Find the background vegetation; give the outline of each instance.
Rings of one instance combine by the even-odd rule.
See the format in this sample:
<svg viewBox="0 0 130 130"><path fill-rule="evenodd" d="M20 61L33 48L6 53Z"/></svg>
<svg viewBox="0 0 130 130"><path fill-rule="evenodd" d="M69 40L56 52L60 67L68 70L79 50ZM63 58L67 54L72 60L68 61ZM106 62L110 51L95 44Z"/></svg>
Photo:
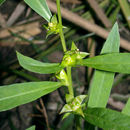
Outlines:
<svg viewBox="0 0 130 130"><path fill-rule="evenodd" d="M12 83L32 81L49 80L57 80L51 75L38 75L27 71L20 67L16 58L15 51L17 50L22 53L29 56L42 61L47 62L60 62L63 56L59 36L56 35L50 36L46 40L46 31L42 25L46 23L43 18L39 16L26 5L23 1L14 0L10 1L8 0L0 6L0 72L0 85L12 84ZM62 9L63 25L67 27L64 31L67 42L67 47L71 47L71 43L73 40L81 51L89 52L91 57L99 54L110 29L116 21L118 22L121 39L121 45L120 52L130 52L130 42L129 44L130 37L130 6L129 1L115 0L86 0L82 1L76 0L62 0ZM73 116L63 121L61 120L63 115L59 115L60 110L65 103L65 99L63 98L64 92L61 88L59 90L52 93L43 97L39 100L16 108L8 111L0 113L0 129L24 129L28 127L32 124L36 125L38 129L49 129L49 126L54 129L59 129L63 130L67 128L70 129L75 129L74 120ZM107 107L120 111L123 109L124 105L129 97L130 87L130 76L126 74L118 74L117 72L113 86L112 92L108 102ZM93 69L81 67L77 70L73 69L72 73L74 82L75 92L77 95L87 93L93 74ZM52 12L56 13L56 5L55 1L48 0L48 4ZM89 127L92 129L92 126ZM88 124L84 124L88 126Z"/></svg>

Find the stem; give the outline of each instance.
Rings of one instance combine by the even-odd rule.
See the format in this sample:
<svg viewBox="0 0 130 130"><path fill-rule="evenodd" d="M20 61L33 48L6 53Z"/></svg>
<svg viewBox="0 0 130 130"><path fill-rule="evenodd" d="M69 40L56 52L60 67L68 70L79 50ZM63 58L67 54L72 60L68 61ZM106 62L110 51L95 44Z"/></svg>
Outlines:
<svg viewBox="0 0 130 130"><path fill-rule="evenodd" d="M80 117L81 116L75 115L76 128L76 130L81 130Z"/></svg>
<svg viewBox="0 0 130 130"><path fill-rule="evenodd" d="M67 74L69 82L69 84L68 89L70 94L74 97L74 94L72 84L72 80L71 71L71 67L68 66L67 69Z"/></svg>
<svg viewBox="0 0 130 130"><path fill-rule="evenodd" d="M62 46L65 53L67 51L66 46L65 40L62 27L62 20L61 15L60 4L60 0L56 0L57 6L58 19L59 23L59 33L61 40ZM67 74L69 82L68 88L69 94L71 94L73 97L74 95L72 84L72 80L71 71L71 67L67 67Z"/></svg>
<svg viewBox="0 0 130 130"><path fill-rule="evenodd" d="M65 40L62 27L62 22L61 15L60 4L60 0L56 0L57 6L58 19L59 23L59 33L61 40L62 46L65 53L67 51L66 46Z"/></svg>

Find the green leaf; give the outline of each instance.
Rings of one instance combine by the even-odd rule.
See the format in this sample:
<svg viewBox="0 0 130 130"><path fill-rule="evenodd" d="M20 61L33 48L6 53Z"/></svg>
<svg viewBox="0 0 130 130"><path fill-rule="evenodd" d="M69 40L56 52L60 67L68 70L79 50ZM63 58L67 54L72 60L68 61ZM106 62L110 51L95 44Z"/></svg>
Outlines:
<svg viewBox="0 0 130 130"><path fill-rule="evenodd" d="M59 63L43 63L39 61L33 59L29 57L23 55L18 52L17 53L17 57L20 65L25 69L29 70L29 71L38 73L42 74L46 74L59 72L62 68Z"/></svg>
<svg viewBox="0 0 130 130"><path fill-rule="evenodd" d="M104 108L87 108L84 112L85 120L94 125L99 127L103 129L110 130L130 130L130 116L128 116L116 111Z"/></svg>
<svg viewBox="0 0 130 130"><path fill-rule="evenodd" d="M89 97L88 106L91 107L106 107L107 102L109 97L113 82L114 78L114 76L115 74L110 72L106 72L98 70L95 70L95 71L92 82L90 86ZM120 41L119 30L118 32L118 27L117 22L113 27L105 43L104 44L103 48L102 49L101 54L107 53L118 52L119 52Z"/></svg>
<svg viewBox="0 0 130 130"><path fill-rule="evenodd" d="M26 129L27 130L35 130L35 125L32 126Z"/></svg>
<svg viewBox="0 0 130 130"><path fill-rule="evenodd" d="M0 0L0 7L5 1L7 0Z"/></svg>
<svg viewBox="0 0 130 130"><path fill-rule="evenodd" d="M128 24L128 25L130 29L130 5L129 1L125 0L118 0L119 3L125 18Z"/></svg>
<svg viewBox="0 0 130 130"><path fill-rule="evenodd" d="M51 19L50 22L54 24L58 24L58 22L56 14L54 14Z"/></svg>
<svg viewBox="0 0 130 130"><path fill-rule="evenodd" d="M63 120L69 116L70 115L72 114L70 113L65 113L62 118L62 120Z"/></svg>
<svg viewBox="0 0 130 130"><path fill-rule="evenodd" d="M78 49L74 42L72 40L71 50L77 50Z"/></svg>
<svg viewBox="0 0 130 130"><path fill-rule="evenodd" d="M46 4L46 0L24 0L26 3L27 4L36 12L40 15L46 20L49 22L50 22L50 20L52 16L52 15L49 8L48 7L47 2Z"/></svg>
<svg viewBox="0 0 130 130"><path fill-rule="evenodd" d="M74 115L73 114L69 114L69 116L62 122L61 123L61 127L57 130L66 130L66 129L70 130L72 128L74 120ZM66 114L68 115L67 112Z"/></svg>
<svg viewBox="0 0 130 130"><path fill-rule="evenodd" d="M78 59L82 59L89 55L89 53L84 52L80 52L79 50L73 41L72 40L71 51L77 51L76 54L77 52L77 57Z"/></svg>
<svg viewBox="0 0 130 130"><path fill-rule="evenodd" d="M112 54L107 54L101 55L86 59L82 60L79 60L77 63L77 65L79 65L91 67L96 69L101 70L112 72L116 72L130 74L130 53L110 53Z"/></svg>
<svg viewBox="0 0 130 130"><path fill-rule="evenodd" d="M65 104L60 113L61 114L66 112L70 112L73 111L70 105L69 104Z"/></svg>
<svg viewBox="0 0 130 130"><path fill-rule="evenodd" d="M61 86L62 84L59 82L51 82L46 81L42 82L35 82L23 83L19 83L10 85L0 86L0 111L4 111L15 107L21 105L35 100L42 96L47 94L55 90Z"/></svg>
<svg viewBox="0 0 130 130"><path fill-rule="evenodd" d="M130 116L130 98L129 98L124 108L123 109L122 113Z"/></svg>

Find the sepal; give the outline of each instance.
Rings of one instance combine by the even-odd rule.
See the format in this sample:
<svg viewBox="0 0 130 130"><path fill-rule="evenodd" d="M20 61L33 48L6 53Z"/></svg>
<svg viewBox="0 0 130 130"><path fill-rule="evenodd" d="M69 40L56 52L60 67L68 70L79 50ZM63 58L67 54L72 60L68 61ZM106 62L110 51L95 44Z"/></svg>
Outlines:
<svg viewBox="0 0 130 130"><path fill-rule="evenodd" d="M88 55L90 54L85 52L80 52L78 48L76 46L74 42L72 42L71 50L70 50L66 52L65 53L62 60L61 65L63 67L72 66L70 67L75 67L78 61L83 59L84 58Z"/></svg>
<svg viewBox="0 0 130 130"><path fill-rule="evenodd" d="M60 80L65 86L68 86L69 84L68 78L66 73L64 69L63 69L58 73L56 74L56 78Z"/></svg>
<svg viewBox="0 0 130 130"><path fill-rule="evenodd" d="M76 97L72 99L70 97L70 95L66 95L70 98L69 101L69 103L65 104L60 113L61 114L66 112L69 113L77 114L82 116L83 118L84 116L82 109L83 104L84 105L83 103L84 99L88 96L86 95L81 95ZM66 116L65 114L64 119Z"/></svg>
<svg viewBox="0 0 130 130"><path fill-rule="evenodd" d="M47 22L49 23L42 26L47 30L47 32L46 39L49 35L54 34L58 34L60 29L59 25L56 14L55 14L51 17L50 22ZM62 28L67 28L64 26L62 26Z"/></svg>

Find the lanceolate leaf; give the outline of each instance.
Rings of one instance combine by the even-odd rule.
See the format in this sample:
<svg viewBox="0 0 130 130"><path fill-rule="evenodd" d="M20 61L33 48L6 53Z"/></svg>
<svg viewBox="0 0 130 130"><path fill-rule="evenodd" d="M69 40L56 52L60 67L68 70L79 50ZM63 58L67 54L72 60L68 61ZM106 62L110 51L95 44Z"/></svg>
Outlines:
<svg viewBox="0 0 130 130"><path fill-rule="evenodd" d="M27 130L35 130L35 125L32 126L26 129Z"/></svg>
<svg viewBox="0 0 130 130"><path fill-rule="evenodd" d="M89 97L88 106L91 107L105 107L107 103L110 93L115 74L111 72L107 72L98 70L95 70L95 71L92 82L90 85ZM112 29L105 43L104 44L103 48L102 49L101 54L107 53L118 52L119 52L120 40L119 32L118 30L118 26L116 22Z"/></svg>
<svg viewBox="0 0 130 130"><path fill-rule="evenodd" d="M116 72L130 74L130 53L110 53L112 54L107 54L101 55L86 59L82 60L80 60L77 64L79 65L91 67L96 69L101 70L112 72Z"/></svg>
<svg viewBox="0 0 130 130"><path fill-rule="evenodd" d="M32 72L41 73L39 74L44 74L55 73L61 70L62 68L59 63L44 63L33 59L29 57L23 55L18 52L17 53L17 57L19 62L22 67Z"/></svg>
<svg viewBox="0 0 130 130"><path fill-rule="evenodd" d="M97 126L106 130L130 130L130 116L128 116L116 111L104 108L88 108L84 111L85 119L85 120L92 124Z"/></svg>
<svg viewBox="0 0 130 130"><path fill-rule="evenodd" d="M1 5L7 0L0 0L0 5Z"/></svg>
<svg viewBox="0 0 130 130"><path fill-rule="evenodd" d="M124 108L123 109L122 113L130 116L130 98L129 98Z"/></svg>
<svg viewBox="0 0 130 130"><path fill-rule="evenodd" d="M61 86L63 85L59 82L51 82L45 81L43 82L36 82L22 83L14 84L10 85L0 86L0 111L4 111L15 107L21 105L35 100L42 96L47 94L55 90Z"/></svg>
<svg viewBox="0 0 130 130"><path fill-rule="evenodd" d="M32 9L40 15L46 20L47 20L49 23L51 18L52 16L52 15L50 11L50 10L47 5L46 0L24 0Z"/></svg>

